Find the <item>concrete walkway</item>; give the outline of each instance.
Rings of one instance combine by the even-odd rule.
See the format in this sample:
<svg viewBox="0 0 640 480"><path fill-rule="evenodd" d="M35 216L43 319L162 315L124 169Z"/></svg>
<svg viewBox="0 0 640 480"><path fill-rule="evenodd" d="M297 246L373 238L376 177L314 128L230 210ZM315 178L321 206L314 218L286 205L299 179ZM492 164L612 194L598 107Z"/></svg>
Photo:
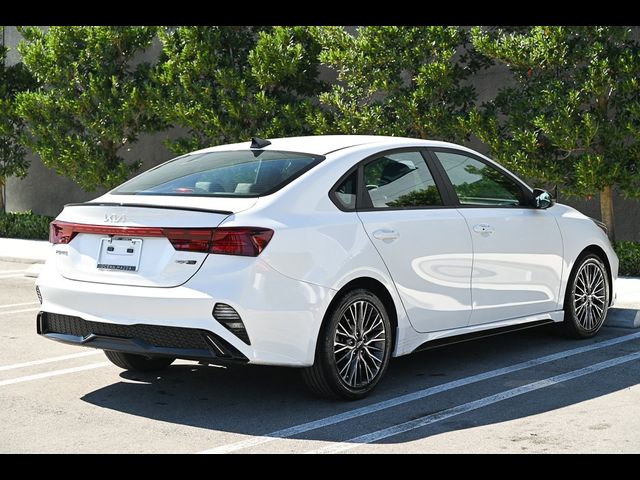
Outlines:
<svg viewBox="0 0 640 480"><path fill-rule="evenodd" d="M621 328L640 328L640 278L630 277L619 277L617 284L617 298L607 317L606 325ZM0 238L0 261L9 261L34 264L25 275L32 277L37 277L40 269L51 249L51 244L46 241L40 241Z"/></svg>
<svg viewBox="0 0 640 480"><path fill-rule="evenodd" d="M11 261L25 263L44 263L52 245L47 241L28 240L5 238L0 238L0 261Z"/></svg>

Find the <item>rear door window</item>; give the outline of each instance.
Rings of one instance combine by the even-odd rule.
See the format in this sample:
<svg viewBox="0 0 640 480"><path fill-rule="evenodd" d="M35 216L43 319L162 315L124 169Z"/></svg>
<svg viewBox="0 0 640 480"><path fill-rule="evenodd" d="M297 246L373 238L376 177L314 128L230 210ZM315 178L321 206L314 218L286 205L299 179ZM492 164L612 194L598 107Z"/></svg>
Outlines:
<svg viewBox="0 0 640 480"><path fill-rule="evenodd" d="M322 161L325 157L290 152L251 150L238 151L214 152L191 154L179 157L144 173L125 183L111 192L112 194L141 195L208 196L241 197L255 197L275 192Z"/></svg>
<svg viewBox="0 0 640 480"><path fill-rule="evenodd" d="M413 208L439 206L443 205L442 198L429 169L421 153L416 151L409 151L384 155L366 164L363 171L365 188L375 209L398 208Z"/></svg>

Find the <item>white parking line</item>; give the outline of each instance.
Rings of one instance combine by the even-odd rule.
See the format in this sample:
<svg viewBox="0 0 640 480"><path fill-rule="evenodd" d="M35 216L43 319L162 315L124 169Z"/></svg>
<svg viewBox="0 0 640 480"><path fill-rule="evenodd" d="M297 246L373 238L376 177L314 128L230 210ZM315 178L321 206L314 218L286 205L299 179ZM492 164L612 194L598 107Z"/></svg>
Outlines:
<svg viewBox="0 0 640 480"><path fill-rule="evenodd" d="M31 312L40 310L40 308L31 308L29 309L23 309L11 311L0 311L0 315L7 315L20 313L27 312Z"/></svg>
<svg viewBox="0 0 640 480"><path fill-rule="evenodd" d="M255 437L245 440L215 447L199 453L210 454L227 453L253 447L278 440L287 438L313 430L329 426L427 397L453 389L529 368L581 354L608 347L640 338L639 332L580 347L552 354L509 366L493 370L414 392L356 409L269 433L263 436Z"/></svg>
<svg viewBox="0 0 640 480"><path fill-rule="evenodd" d="M337 443L304 453L336 453L374 442L413 430L475 410L518 396L574 379L612 367L640 359L640 351L623 356L611 359L592 365L508 390L451 408L443 411L428 415L397 425L353 438L344 442Z"/></svg>
<svg viewBox="0 0 640 480"><path fill-rule="evenodd" d="M29 302L13 304L4 305L0 305L0 309L17 307L22 306L31 305L35 305L39 303L40 302L35 301L33 302Z"/></svg>
<svg viewBox="0 0 640 480"><path fill-rule="evenodd" d="M10 274L17 273L23 273L27 271L27 269L23 269L19 270L2 270L4 271L0 272L0 275Z"/></svg>
<svg viewBox="0 0 640 480"><path fill-rule="evenodd" d="M77 367L58 370L47 372L0 381L0 387L20 383L41 379L89 370L100 368L110 365L112 365L111 362L100 362Z"/></svg>
<svg viewBox="0 0 640 480"><path fill-rule="evenodd" d="M28 367L32 366L61 361L74 359L103 353L101 350L93 350L91 351L65 355L32 361L15 364L10 365L0 366L0 371L4 371Z"/></svg>
<svg viewBox="0 0 640 480"><path fill-rule="evenodd" d="M22 277L25 278L31 278L29 277L25 277L24 273L20 274L2 275L0 275L0 279L5 279Z"/></svg>

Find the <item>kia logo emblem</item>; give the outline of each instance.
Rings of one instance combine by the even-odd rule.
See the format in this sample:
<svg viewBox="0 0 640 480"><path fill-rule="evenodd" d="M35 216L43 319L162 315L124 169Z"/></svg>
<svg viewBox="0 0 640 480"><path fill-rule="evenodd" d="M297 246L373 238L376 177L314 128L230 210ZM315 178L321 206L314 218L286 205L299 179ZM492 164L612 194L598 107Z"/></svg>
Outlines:
<svg viewBox="0 0 640 480"><path fill-rule="evenodd" d="M104 217L104 221L107 223L121 223L126 221L126 215L124 214L118 214L112 213L114 214L105 214Z"/></svg>

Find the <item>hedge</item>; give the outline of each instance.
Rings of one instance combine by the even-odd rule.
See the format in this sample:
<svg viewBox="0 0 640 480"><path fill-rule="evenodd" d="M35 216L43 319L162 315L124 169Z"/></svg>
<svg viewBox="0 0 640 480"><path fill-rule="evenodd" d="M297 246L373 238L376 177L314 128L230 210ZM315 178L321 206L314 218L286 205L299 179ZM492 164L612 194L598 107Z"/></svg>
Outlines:
<svg viewBox="0 0 640 480"><path fill-rule="evenodd" d="M619 271L619 275L624 276L640 276L640 243L631 241L618 241L614 246L620 262Z"/></svg>
<svg viewBox="0 0 640 480"><path fill-rule="evenodd" d="M46 216L33 214L30 210L26 212L10 213L4 213L0 212L0 237L28 239L35 240L48 240L49 230L49 224L53 218Z"/></svg>

